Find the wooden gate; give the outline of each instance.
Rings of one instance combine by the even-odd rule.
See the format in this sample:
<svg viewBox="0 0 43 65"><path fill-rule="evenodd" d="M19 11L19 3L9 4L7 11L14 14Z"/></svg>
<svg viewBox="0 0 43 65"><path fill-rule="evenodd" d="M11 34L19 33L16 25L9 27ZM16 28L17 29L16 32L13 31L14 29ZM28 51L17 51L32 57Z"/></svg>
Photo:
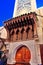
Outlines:
<svg viewBox="0 0 43 65"><path fill-rule="evenodd" d="M31 54L29 49L25 46L21 46L23 47L20 47L17 51L15 59L16 61L16 65L30 65L29 62L31 58Z"/></svg>

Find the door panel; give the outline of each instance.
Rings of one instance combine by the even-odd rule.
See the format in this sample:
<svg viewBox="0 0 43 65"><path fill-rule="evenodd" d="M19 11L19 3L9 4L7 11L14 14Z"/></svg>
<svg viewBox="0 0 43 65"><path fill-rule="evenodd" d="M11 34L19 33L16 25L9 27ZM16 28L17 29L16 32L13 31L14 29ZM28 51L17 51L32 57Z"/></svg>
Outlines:
<svg viewBox="0 0 43 65"><path fill-rule="evenodd" d="M30 51L27 47L23 46L21 47L17 50L16 57L15 58L16 62L21 63L19 64L15 64L18 65L23 65L27 63L29 63L30 59L31 59L31 55Z"/></svg>

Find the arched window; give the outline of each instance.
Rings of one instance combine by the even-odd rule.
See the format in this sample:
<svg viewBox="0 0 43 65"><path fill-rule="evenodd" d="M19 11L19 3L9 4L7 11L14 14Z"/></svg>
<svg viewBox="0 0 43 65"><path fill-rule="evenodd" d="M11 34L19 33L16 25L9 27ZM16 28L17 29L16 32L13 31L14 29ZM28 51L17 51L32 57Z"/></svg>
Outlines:
<svg viewBox="0 0 43 65"><path fill-rule="evenodd" d="M23 33L25 30L26 29L22 28L21 33L21 40L23 37Z"/></svg>
<svg viewBox="0 0 43 65"><path fill-rule="evenodd" d="M28 39L28 33L30 29L29 27L26 29L27 37L26 39Z"/></svg>
<svg viewBox="0 0 43 65"><path fill-rule="evenodd" d="M17 35L16 40L18 39L19 28L18 30L17 28L16 35Z"/></svg>

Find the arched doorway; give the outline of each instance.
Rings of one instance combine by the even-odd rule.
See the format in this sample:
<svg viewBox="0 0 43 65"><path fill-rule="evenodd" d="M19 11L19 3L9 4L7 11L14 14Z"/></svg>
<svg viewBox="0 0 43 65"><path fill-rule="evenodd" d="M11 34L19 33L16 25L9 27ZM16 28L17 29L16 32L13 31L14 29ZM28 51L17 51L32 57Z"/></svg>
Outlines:
<svg viewBox="0 0 43 65"><path fill-rule="evenodd" d="M40 45L40 49L41 59L42 65L43 65L43 44Z"/></svg>
<svg viewBox="0 0 43 65"><path fill-rule="evenodd" d="M29 64L31 57L31 53L29 49L25 46L20 47L18 50L17 50L15 58L16 62L16 65L31 65Z"/></svg>

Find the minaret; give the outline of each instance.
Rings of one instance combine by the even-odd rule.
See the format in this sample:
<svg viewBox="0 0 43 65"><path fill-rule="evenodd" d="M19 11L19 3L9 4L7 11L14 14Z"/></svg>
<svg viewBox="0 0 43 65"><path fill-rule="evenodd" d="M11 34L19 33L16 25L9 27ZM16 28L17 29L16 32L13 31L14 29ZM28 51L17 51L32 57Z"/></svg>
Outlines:
<svg viewBox="0 0 43 65"><path fill-rule="evenodd" d="M36 10L36 0L16 0L15 5L13 16L14 17L20 16L20 15L31 12L32 10L32 12Z"/></svg>

